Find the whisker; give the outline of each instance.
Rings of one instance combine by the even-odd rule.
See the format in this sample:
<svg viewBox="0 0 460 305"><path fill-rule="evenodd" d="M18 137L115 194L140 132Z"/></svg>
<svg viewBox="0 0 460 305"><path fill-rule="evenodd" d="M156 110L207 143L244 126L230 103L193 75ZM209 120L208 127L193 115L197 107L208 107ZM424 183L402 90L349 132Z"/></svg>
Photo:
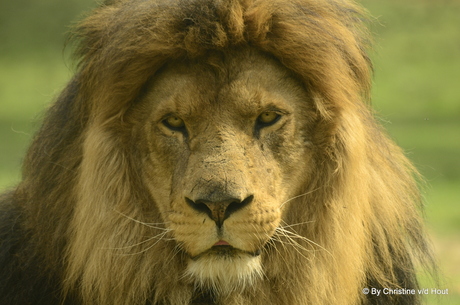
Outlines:
<svg viewBox="0 0 460 305"><path fill-rule="evenodd" d="M283 227L278 227L276 230L281 232L287 237L294 241L294 238L296 238L304 241L308 243L316 246L327 253L333 257L332 253L328 250L319 244L305 237L293 232L282 228ZM311 250L306 250L309 251Z"/></svg>
<svg viewBox="0 0 460 305"><path fill-rule="evenodd" d="M294 239L295 238L296 238L307 241L308 241L309 245L310 243L308 239L299 238L299 236L289 231L285 230L281 228L277 228L278 232L282 234L285 238L286 237L291 244L296 246L300 249L304 250L305 251L313 251L313 249L310 249L312 250L306 248Z"/></svg>
<svg viewBox="0 0 460 305"><path fill-rule="evenodd" d="M137 252L131 253L126 253L120 254L124 256L129 256L138 255L146 252L150 250L151 249L163 239L161 236L156 242L149 246L147 248ZM167 234L169 232L161 232L163 233L158 234L163 236Z"/></svg>
<svg viewBox="0 0 460 305"><path fill-rule="evenodd" d="M135 247L140 246L153 240L158 240L156 241L165 240L172 240L168 238L169 239L164 238L164 236L169 232L163 232L148 238L140 242L130 245L121 247L109 248L101 248L99 249L108 250L122 250L131 249Z"/></svg>
<svg viewBox="0 0 460 305"><path fill-rule="evenodd" d="M291 238L288 235L281 231L274 231L276 232L275 236L278 241L280 242L284 249L286 249L286 245L291 245L297 253L298 253L304 258L310 261L312 259L308 257L303 253L299 250L302 250L306 252L311 252L311 251L307 249ZM284 237L288 240L286 241L283 240L282 237Z"/></svg>
<svg viewBox="0 0 460 305"><path fill-rule="evenodd" d="M122 247L114 248L102 248L100 249L109 250L121 250L134 248L134 247L142 245L156 239L169 240L162 238L169 232L163 232L148 238L138 243L131 245Z"/></svg>
<svg viewBox="0 0 460 305"><path fill-rule="evenodd" d="M287 224L286 222L282 221L285 225L280 226L283 228L291 228L295 226L300 226L306 224L314 223L316 221L308 221L292 224Z"/></svg>
<svg viewBox="0 0 460 305"><path fill-rule="evenodd" d="M315 189L310 191L293 197L287 200L281 204L279 208L283 207L285 204L291 201L307 195L312 193L320 189L320 187L319 187Z"/></svg>
<svg viewBox="0 0 460 305"><path fill-rule="evenodd" d="M166 223L167 222L159 223L146 223L139 220L133 218L119 211L115 210L114 210L115 212L132 221L150 228L161 230L169 231L169 229L162 227L157 226L159 225L165 225Z"/></svg>

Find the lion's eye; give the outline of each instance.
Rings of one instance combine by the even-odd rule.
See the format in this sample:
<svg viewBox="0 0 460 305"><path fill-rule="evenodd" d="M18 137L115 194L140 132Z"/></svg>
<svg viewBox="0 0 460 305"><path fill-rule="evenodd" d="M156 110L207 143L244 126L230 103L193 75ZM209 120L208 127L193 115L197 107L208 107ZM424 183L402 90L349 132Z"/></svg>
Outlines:
<svg viewBox="0 0 460 305"><path fill-rule="evenodd" d="M277 113L272 111L266 111L259 115L258 119L257 120L258 124L262 127L273 125L275 123L280 119L280 117L282 116Z"/></svg>
<svg viewBox="0 0 460 305"><path fill-rule="evenodd" d="M183 130L185 127L185 122L180 118L175 116L171 116L163 120L163 124L167 127L174 130Z"/></svg>

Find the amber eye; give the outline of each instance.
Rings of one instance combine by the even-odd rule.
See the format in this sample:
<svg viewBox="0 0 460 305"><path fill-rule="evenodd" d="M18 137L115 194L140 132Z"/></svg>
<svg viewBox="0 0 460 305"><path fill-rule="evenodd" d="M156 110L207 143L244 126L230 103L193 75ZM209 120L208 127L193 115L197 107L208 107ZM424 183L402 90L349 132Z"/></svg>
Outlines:
<svg viewBox="0 0 460 305"><path fill-rule="evenodd" d="M185 122L180 118L175 116L171 116L163 120L163 124L167 127L174 130L181 130L185 128Z"/></svg>
<svg viewBox="0 0 460 305"><path fill-rule="evenodd" d="M281 116L277 113L272 111L266 111L259 115L258 119L257 120L260 125L265 126L269 126L277 122Z"/></svg>

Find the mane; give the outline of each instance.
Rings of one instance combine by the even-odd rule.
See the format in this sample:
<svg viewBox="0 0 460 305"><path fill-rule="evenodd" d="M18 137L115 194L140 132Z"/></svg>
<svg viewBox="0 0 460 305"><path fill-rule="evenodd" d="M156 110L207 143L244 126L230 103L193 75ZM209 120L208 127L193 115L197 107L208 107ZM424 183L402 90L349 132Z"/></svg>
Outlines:
<svg viewBox="0 0 460 305"><path fill-rule="evenodd" d="M78 71L49 111L24 160L23 180L13 195L24 213L24 226L33 245L28 252L52 276L63 282L67 298L78 295L88 304L144 304L149 300L155 304L189 304L194 290L183 283L180 271L185 268L173 241L165 238L147 249L142 236L168 236L162 225L140 223L148 218L159 224L163 222L139 174L141 157L131 142L126 115L142 93L144 87L167 62L201 58L212 52L229 52L233 49L245 47L255 48L278 60L301 80L308 92L318 117L312 140L315 148L314 179L305 182L303 194L282 219L302 238L295 242L306 251L280 246L273 256L265 258L265 278L283 278L283 283L274 281L237 294L231 304L252 300L252 304L350 304L357 299L366 302L362 287L417 287L415 264L433 265L424 234L420 211L422 207L417 184L418 174L399 148L387 137L375 120L369 106L372 68L367 53L369 38L365 28L366 12L349 1L285 0L259 1L245 0L107 1L76 27L73 34L77 45ZM276 300L268 301L268 285L280 289ZM305 268L294 268L289 262L295 262Z"/></svg>

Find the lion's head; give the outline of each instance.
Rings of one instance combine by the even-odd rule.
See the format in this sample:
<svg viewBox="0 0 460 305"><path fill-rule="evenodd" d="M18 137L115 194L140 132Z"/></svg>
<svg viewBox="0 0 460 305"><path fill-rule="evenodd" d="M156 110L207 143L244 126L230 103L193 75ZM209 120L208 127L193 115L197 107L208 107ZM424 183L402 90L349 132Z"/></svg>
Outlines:
<svg viewBox="0 0 460 305"><path fill-rule="evenodd" d="M417 286L413 264L416 257L429 260L418 211L418 193L413 177L415 171L397 147L382 133L368 106L371 67L365 51L367 38L361 24L361 10L347 1L274 0L266 1L200 1L131 1L107 2L78 26L80 64L77 74L52 108L27 157L23 181L14 195L25 216L23 224L49 273L59 276L65 299L84 304L187 304L205 302L212 304L382 304L411 304L417 302L417 296L386 295L377 300L360 293L364 287L394 287L413 288Z"/></svg>
<svg viewBox="0 0 460 305"><path fill-rule="evenodd" d="M307 92L297 78L274 58L249 48L197 59L167 65L157 74L128 118L133 124L132 130L142 156L143 179L161 214L162 219L180 248L191 257L187 261L187 272L199 280L213 284L224 282L222 289L234 288L256 274L263 275L261 253L282 224L282 216L289 206L289 199L302 193L309 172L312 155L312 139L308 132L315 118L313 107L304 102L309 99Z"/></svg>

